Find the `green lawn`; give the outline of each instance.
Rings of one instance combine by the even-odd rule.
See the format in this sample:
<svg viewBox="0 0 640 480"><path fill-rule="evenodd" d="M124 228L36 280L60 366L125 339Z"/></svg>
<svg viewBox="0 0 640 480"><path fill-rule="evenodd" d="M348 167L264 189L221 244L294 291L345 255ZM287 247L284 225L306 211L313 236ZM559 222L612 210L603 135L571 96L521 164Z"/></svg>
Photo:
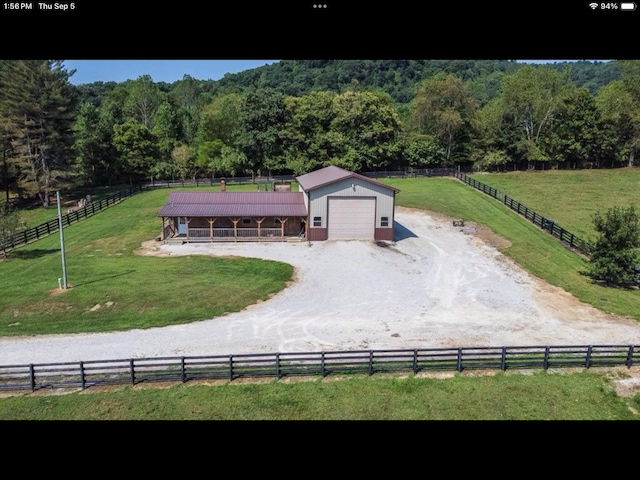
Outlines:
<svg viewBox="0 0 640 480"><path fill-rule="evenodd" d="M67 280L70 288L57 294L58 278L62 277L60 237L57 233L11 251L11 258L0 263L0 336L57 333L93 332L155 327L197 321L241 310L283 289L292 279L293 267L285 263L256 259L236 259L195 256L176 258L146 257L134 253L144 243L160 233L161 219L156 216L170 190L164 188L136 194L109 208L65 228L64 235Z"/></svg>
<svg viewBox="0 0 640 480"><path fill-rule="evenodd" d="M223 383L219 385L185 384L169 384L163 388L126 386L105 391L91 389L59 395L26 394L0 399L0 420L370 420L637 420L640 407L640 394L629 398L616 396L612 380L616 374L587 371L557 373L539 372L528 375L516 372L482 376L460 374L447 378L358 376L297 381L273 381L266 383Z"/></svg>

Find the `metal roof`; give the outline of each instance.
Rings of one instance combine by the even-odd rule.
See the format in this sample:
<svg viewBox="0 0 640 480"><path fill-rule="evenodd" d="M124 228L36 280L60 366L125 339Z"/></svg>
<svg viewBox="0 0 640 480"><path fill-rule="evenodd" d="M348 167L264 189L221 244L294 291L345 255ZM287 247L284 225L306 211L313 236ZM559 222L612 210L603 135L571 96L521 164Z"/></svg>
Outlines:
<svg viewBox="0 0 640 480"><path fill-rule="evenodd" d="M337 166L329 166L297 177L296 180L301 187L307 192L338 181L349 178L358 178L365 181L393 191L398 192L400 190L391 186L362 175L343 169Z"/></svg>
<svg viewBox="0 0 640 480"><path fill-rule="evenodd" d="M306 217L307 213L302 192L240 192L218 191L214 192L174 191L169 193L167 200L157 216L166 217L184 216L191 217L211 217L224 216L228 217L269 216L281 217L290 216Z"/></svg>

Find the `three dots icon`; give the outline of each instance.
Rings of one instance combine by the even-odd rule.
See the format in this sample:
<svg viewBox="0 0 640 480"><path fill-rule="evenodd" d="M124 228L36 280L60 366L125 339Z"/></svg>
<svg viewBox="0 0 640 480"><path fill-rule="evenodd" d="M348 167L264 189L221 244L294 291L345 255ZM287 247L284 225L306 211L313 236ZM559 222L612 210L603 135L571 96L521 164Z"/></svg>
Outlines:
<svg viewBox="0 0 640 480"><path fill-rule="evenodd" d="M329 6L326 4L313 4L313 8L316 9L325 9Z"/></svg>

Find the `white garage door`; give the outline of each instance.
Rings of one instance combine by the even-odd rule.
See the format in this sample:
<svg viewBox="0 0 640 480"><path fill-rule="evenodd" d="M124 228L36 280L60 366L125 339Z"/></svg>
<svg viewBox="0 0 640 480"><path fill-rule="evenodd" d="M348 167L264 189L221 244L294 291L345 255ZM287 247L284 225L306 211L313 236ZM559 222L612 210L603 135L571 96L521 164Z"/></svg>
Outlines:
<svg viewBox="0 0 640 480"><path fill-rule="evenodd" d="M333 240L348 239L352 239L373 240L375 231L375 198L329 198L328 209L328 238Z"/></svg>

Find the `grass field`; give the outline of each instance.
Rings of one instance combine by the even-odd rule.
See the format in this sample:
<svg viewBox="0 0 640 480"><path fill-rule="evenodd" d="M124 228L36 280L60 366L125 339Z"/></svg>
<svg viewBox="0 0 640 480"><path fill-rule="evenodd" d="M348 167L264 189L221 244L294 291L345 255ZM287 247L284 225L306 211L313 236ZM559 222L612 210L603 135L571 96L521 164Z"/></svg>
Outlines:
<svg viewBox="0 0 640 480"><path fill-rule="evenodd" d="M241 310L283 289L292 278L293 269L289 264L257 259L232 259L207 257L163 258L139 256L134 251L161 231L161 220L156 216L168 194L167 188L138 193L109 208L64 229L65 258L68 288L60 293L57 280L62 276L60 237L57 233L12 251L10 260L0 262L0 335L28 335L52 333L92 332L154 327L191 322Z"/></svg>
<svg viewBox="0 0 640 480"><path fill-rule="evenodd" d="M56 395L29 394L0 399L0 420L328 420L636 420L640 418L636 412L640 407L640 394L633 397L617 397L612 381L617 374L582 371L570 373L502 373L486 376L472 376L461 374L448 378L355 376L304 381L208 385L196 384L175 384L162 387L122 387L108 391L92 390Z"/></svg>
<svg viewBox="0 0 640 480"><path fill-rule="evenodd" d="M562 170L515 172L487 174L474 174L469 176L499 190L547 218L553 218L559 225L585 240L591 242L596 234L592 221L593 214L598 211L602 212L614 206L625 207L633 204L640 212L640 168L620 168L614 169Z"/></svg>

